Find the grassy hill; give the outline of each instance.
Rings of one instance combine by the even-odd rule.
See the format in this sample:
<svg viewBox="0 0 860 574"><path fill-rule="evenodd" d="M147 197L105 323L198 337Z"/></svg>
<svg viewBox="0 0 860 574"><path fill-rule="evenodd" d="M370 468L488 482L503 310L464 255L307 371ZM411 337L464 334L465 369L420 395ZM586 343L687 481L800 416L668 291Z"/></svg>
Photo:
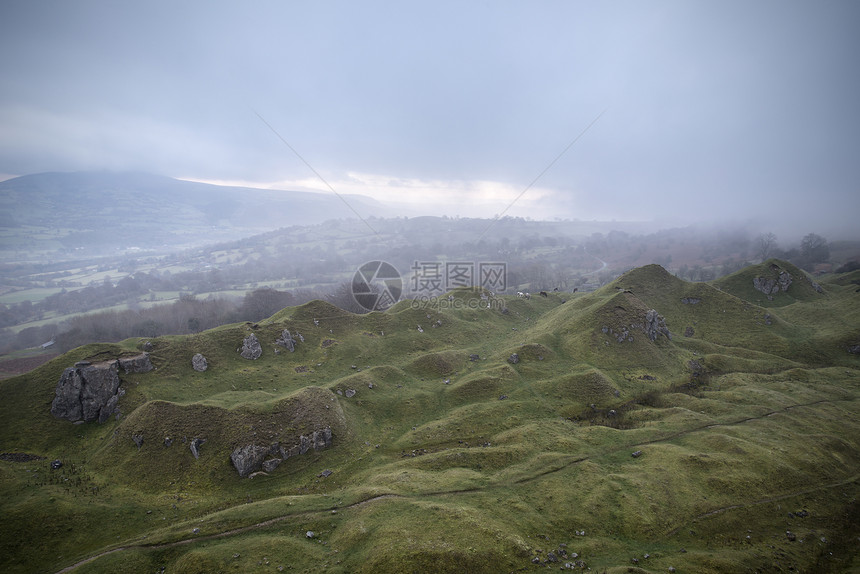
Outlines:
<svg viewBox="0 0 860 574"><path fill-rule="evenodd" d="M81 347L25 375L0 381L0 567L5 572L249 572L525 572L547 568L601 572L858 571L857 534L860 529L860 365L849 349L860 344L860 296L852 283L836 279L808 289L806 276L785 262L772 261L710 284L681 282L657 265L637 268L590 294L489 298L490 309L477 291L458 289L432 306L402 301L384 313L356 316L319 301L289 308L258 324L231 324L196 335ZM101 361L139 353L147 347L155 370L121 375L120 415L103 423L74 424L49 413L62 370L82 360ZM332 446L288 458L271 470L243 479L230 462L235 448L253 444L273 452L322 427L332 429ZM793 284L769 301L749 285L775 265L793 275ZM262 356L244 360L237 351L251 332L261 342ZM275 343L286 328L297 341L294 353ZM208 370L194 371L191 359L197 352L207 357ZM196 459L189 447L194 438L204 439Z"/></svg>

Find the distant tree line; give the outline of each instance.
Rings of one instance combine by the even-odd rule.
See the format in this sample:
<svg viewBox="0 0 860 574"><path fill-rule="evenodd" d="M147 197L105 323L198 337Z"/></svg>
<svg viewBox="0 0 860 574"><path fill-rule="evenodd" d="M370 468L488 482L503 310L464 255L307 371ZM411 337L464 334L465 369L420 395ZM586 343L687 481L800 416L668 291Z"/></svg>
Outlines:
<svg viewBox="0 0 860 574"><path fill-rule="evenodd" d="M243 321L258 321L272 315L287 306L299 305L317 298L325 297L324 293L304 289L290 292L264 287L247 293L243 298L212 297L200 299L190 294L182 294L177 302L153 305L152 307L119 311L110 310L78 315L58 323L24 329L16 334L9 329L0 329L0 352L7 353L14 350L35 347L53 339L52 351L64 352L84 344L95 342L114 342L133 337L155 337L171 334L191 334L226 324Z"/></svg>

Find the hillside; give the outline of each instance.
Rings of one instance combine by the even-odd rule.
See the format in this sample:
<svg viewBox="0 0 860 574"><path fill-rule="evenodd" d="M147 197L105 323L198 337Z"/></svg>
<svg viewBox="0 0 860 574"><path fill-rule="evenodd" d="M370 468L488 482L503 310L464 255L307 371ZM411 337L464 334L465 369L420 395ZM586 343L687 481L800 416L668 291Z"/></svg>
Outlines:
<svg viewBox="0 0 860 574"><path fill-rule="evenodd" d="M333 194L257 189L212 185L144 173L114 172L35 173L0 182L0 234L3 238L0 261L20 260L19 252L49 254L54 259L73 256L77 258L116 254L131 249L160 252L236 239L286 226L314 224L341 217L353 217L353 212ZM384 209L369 197L346 196L353 208L378 216Z"/></svg>
<svg viewBox="0 0 860 574"><path fill-rule="evenodd" d="M237 323L189 336L131 340L77 348L24 375L0 381L0 568L5 572L282 572L526 572L551 569L620 572L857 571L860 506L860 300L854 283L824 281L812 290L788 263L773 260L712 283L686 283L655 265L634 269L593 293L495 297L464 288L429 305L401 301L382 314L353 315L321 301L290 307L259 323ZM793 284L765 301L744 286L775 266L792 274Z"/></svg>

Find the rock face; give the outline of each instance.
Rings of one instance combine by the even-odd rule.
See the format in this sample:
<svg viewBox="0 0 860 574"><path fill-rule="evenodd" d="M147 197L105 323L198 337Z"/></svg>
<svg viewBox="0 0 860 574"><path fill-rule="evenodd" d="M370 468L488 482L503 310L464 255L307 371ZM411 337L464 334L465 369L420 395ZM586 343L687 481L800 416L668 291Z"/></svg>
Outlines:
<svg viewBox="0 0 860 574"><path fill-rule="evenodd" d="M646 312L645 323L643 330L651 341L656 341L658 335L662 334L671 340L671 333L667 327L664 318L658 314L657 310L651 309Z"/></svg>
<svg viewBox="0 0 860 574"><path fill-rule="evenodd" d="M295 352L295 348L296 340L292 336L288 329L284 329L281 335L275 342L279 345L283 346L291 352Z"/></svg>
<svg viewBox="0 0 860 574"><path fill-rule="evenodd" d="M192 367L195 371L202 372L206 371L208 367L208 363L205 357L202 354L198 353L192 357Z"/></svg>
<svg viewBox="0 0 860 574"><path fill-rule="evenodd" d="M774 271L778 271L778 278L757 277L753 278L753 287L757 290L763 293L769 297L781 291L786 292L792 283L792 275L775 264L770 266Z"/></svg>
<svg viewBox="0 0 860 574"><path fill-rule="evenodd" d="M231 462L238 472L240 477L246 477L259 468L269 451L266 447L251 445L237 447L231 454Z"/></svg>
<svg viewBox="0 0 860 574"><path fill-rule="evenodd" d="M119 386L118 366L119 360L94 364L84 361L64 370L57 384L51 410L53 417L66 419L73 422L82 421L88 422L97 420L101 423L105 422L116 410L119 398L123 393Z"/></svg>
<svg viewBox="0 0 860 574"><path fill-rule="evenodd" d="M137 356L118 359L119 365L126 374L133 373L143 373L148 372L154 369L154 367L150 360L149 354L145 352Z"/></svg>
<svg viewBox="0 0 860 574"><path fill-rule="evenodd" d="M254 333L252 333L246 337L243 342L243 346L238 350L243 358L251 360L257 360L262 354L262 347Z"/></svg>
<svg viewBox="0 0 860 574"><path fill-rule="evenodd" d="M298 443L290 447L278 444L268 447L252 444L245 445L237 447L231 454L231 461L241 477L247 477L262 468L266 472L272 472L285 460L292 456L296 456L304 454L311 450L321 450L332 446L332 432L330 426L320 430L315 431L309 436L302 435L298 437ZM280 454L280 458L274 458L266 460L267 456Z"/></svg>

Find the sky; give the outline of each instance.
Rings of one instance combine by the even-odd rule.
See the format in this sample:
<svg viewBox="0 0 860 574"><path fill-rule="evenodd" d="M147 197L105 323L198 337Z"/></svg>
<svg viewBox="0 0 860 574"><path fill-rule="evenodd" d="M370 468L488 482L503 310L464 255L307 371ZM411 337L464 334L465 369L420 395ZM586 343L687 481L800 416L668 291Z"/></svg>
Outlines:
<svg viewBox="0 0 860 574"><path fill-rule="evenodd" d="M745 221L765 231L792 227L831 236L854 231L860 204L860 1L729 1L317 2L128 2L67 0L0 3L0 174L7 177L47 171L136 170L200 181L371 196L387 205L410 207L410 213L670 222Z"/></svg>

